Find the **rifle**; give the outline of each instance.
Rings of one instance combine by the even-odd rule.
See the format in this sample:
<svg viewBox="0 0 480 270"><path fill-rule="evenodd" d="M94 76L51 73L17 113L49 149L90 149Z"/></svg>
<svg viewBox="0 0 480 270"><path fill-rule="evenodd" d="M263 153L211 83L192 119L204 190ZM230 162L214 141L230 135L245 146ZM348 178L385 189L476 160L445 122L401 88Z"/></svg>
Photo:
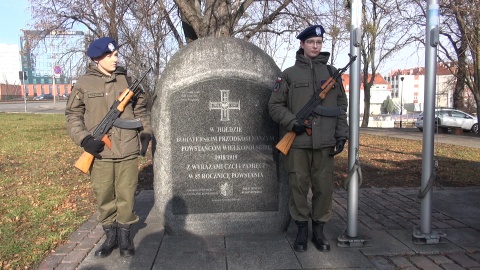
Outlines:
<svg viewBox="0 0 480 270"><path fill-rule="evenodd" d="M345 73L349 66L355 61L357 56L353 56L348 53L350 60L346 66L337 70L336 73L329 77L327 81L321 85L321 87L315 92L311 98L307 103L297 115L296 117L299 123L303 123L307 126L310 126L309 120L307 118L317 109L325 110L325 108L318 108L321 102L325 98L328 93L334 86L343 73ZM293 142L296 137L296 133L294 131L290 131L277 143L276 148L285 155L287 155ZM311 128L306 128L306 133L311 136Z"/></svg>
<svg viewBox="0 0 480 270"><path fill-rule="evenodd" d="M92 135L95 139L103 141L108 148L111 149L111 142L106 133L114 126L130 129L135 129L142 126L140 119L130 120L126 120L119 118L119 117L124 110L130 100L141 92L138 88L141 82L151 70L151 66L140 78L135 80L132 85L125 89L112 105L109 111L95 129ZM88 172L94 160L94 156L85 151L83 153L75 163L74 166L84 173Z"/></svg>

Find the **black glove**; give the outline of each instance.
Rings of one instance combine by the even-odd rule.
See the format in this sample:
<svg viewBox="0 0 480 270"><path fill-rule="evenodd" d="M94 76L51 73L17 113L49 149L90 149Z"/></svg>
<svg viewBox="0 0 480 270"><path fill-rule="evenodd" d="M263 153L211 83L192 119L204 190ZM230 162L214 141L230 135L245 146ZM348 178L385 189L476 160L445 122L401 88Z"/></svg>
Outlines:
<svg viewBox="0 0 480 270"><path fill-rule="evenodd" d="M152 136L148 133L140 133L141 150L140 153L141 156L145 156L146 152L147 152L148 146Z"/></svg>
<svg viewBox="0 0 480 270"><path fill-rule="evenodd" d="M337 141L335 148L336 150L328 155L333 156L334 156L340 153L344 150L344 148L346 141L345 139L340 139L342 140Z"/></svg>
<svg viewBox="0 0 480 270"><path fill-rule="evenodd" d="M305 132L306 131L306 127L305 126L300 124L297 122L293 125L292 130L297 134L295 135L299 135Z"/></svg>
<svg viewBox="0 0 480 270"><path fill-rule="evenodd" d="M83 147L85 151L91 154L96 158L100 159L102 158L100 154L99 153L103 151L105 143L103 141L95 140L93 136L89 135L83 139L81 143L81 147Z"/></svg>

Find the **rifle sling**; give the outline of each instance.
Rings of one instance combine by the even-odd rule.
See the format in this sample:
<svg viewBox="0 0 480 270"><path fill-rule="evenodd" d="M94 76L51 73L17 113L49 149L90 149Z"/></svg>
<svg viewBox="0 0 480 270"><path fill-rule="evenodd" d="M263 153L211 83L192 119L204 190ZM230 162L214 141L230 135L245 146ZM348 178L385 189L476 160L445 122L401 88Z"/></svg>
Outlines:
<svg viewBox="0 0 480 270"><path fill-rule="evenodd" d="M317 115L325 116L330 117L336 117L340 115L341 115L342 111L340 107L326 107L319 105L312 111Z"/></svg>

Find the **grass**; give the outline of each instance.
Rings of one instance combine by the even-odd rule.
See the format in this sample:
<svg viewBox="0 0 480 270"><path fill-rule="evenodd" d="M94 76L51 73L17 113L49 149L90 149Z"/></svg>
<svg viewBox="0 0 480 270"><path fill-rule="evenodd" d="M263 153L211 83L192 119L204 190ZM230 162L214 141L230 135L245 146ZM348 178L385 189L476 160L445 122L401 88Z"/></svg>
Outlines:
<svg viewBox="0 0 480 270"><path fill-rule="evenodd" d="M73 167L73 163L82 154L82 149L74 144L67 134L65 126L65 116L56 114L7 114L1 113L0 117L2 121L0 149L0 269L30 269L35 267L51 252L95 212L95 200L91 190L88 176L81 173ZM142 158L142 164L147 161Z"/></svg>
<svg viewBox="0 0 480 270"><path fill-rule="evenodd" d="M95 200L91 190L88 176L81 173L72 166L83 150L71 141L66 132L64 116L51 114L10 114L0 113L2 124L0 133L0 269L33 269L54 249L66 241L69 235L73 232L95 212ZM360 139L360 160L363 173L363 187L407 187L418 187L421 181L422 151L422 142L394 138L361 134ZM480 175L480 153L479 149L435 143L435 155L439 165L435 185L440 186L480 186L480 180L476 176ZM139 189L153 189L153 173L150 156L140 161ZM348 176L346 151L336 157L335 184L343 187L342 181Z"/></svg>
<svg viewBox="0 0 480 270"><path fill-rule="evenodd" d="M419 187L422 179L422 141L411 140L382 136L377 136L366 134L360 134L360 158L359 160L362 171L363 181L362 187ZM434 143L434 158L437 162L435 184L437 186L480 186L480 179L476 176L480 175L480 152L478 148L473 148L440 143ZM343 186L342 181L348 177L348 154L344 152L339 155L336 162L335 181L338 186Z"/></svg>

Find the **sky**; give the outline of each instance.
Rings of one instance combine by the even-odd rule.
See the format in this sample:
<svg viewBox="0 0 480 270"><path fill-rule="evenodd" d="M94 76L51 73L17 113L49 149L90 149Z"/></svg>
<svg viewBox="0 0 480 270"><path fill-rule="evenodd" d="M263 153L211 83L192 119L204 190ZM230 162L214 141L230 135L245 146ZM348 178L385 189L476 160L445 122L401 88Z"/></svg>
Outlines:
<svg viewBox="0 0 480 270"><path fill-rule="evenodd" d="M1 5L0 12L0 44L15 44L19 45L19 39L21 34L21 29L32 30L29 24L31 19L31 15L29 9L29 0L0 0ZM414 48L404 50L391 59L385 62L379 69L379 73L385 76L393 69L404 69L424 66L425 59L422 52L418 53L417 54ZM341 54L334 65L338 67L344 66L348 61L348 57L349 49ZM294 64L295 50L288 53L288 62L284 68Z"/></svg>
<svg viewBox="0 0 480 270"><path fill-rule="evenodd" d="M0 12L0 44L19 44L19 40L21 33L21 29L29 30L28 24L31 18L31 16L28 8L29 4L28 0L0 0L1 5Z"/></svg>

